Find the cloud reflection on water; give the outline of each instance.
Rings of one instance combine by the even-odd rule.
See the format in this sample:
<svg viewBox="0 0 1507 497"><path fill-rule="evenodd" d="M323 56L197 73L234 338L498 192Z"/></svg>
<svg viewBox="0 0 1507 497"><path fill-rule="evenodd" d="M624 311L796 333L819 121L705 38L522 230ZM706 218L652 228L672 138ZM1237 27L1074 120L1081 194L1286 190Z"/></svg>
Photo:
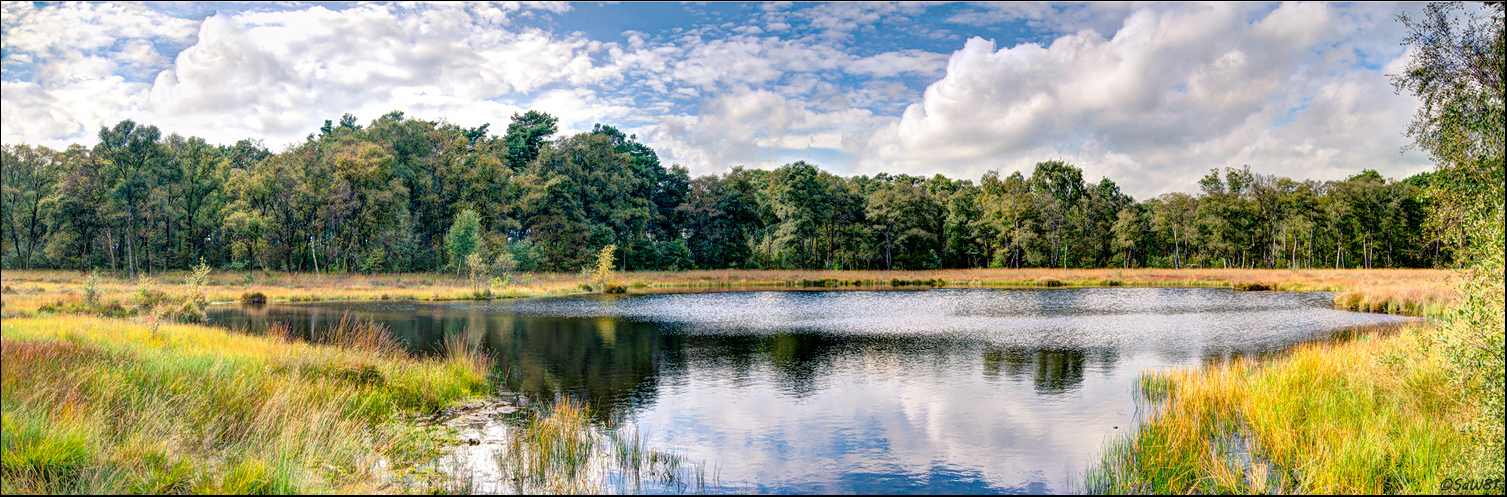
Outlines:
<svg viewBox="0 0 1507 497"><path fill-rule="evenodd" d="M1331 310L1329 295L1184 288L1091 288L1046 290L953 289L909 292L764 292L576 297L457 303L402 302L294 304L213 311L220 322L256 326L268 319L297 322L304 330L337 320L345 310L385 322L417 353L432 353L445 333L476 333L506 368L506 387L538 399L562 392L588 400L599 418L642 433L651 446L672 450L717 472L725 490L750 490L761 493L1063 493L1108 437L1133 427L1136 410L1130 391L1141 370L1276 352L1356 326L1401 322L1409 318Z"/></svg>

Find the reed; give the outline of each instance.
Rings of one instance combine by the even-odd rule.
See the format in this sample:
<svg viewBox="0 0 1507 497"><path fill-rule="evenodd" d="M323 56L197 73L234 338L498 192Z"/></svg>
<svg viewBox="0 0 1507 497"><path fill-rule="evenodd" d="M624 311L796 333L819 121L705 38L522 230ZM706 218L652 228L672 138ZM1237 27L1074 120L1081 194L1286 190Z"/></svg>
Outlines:
<svg viewBox="0 0 1507 497"><path fill-rule="evenodd" d="M501 459L505 474L512 474L519 490L572 494L587 493L601 493L600 476L594 478L589 474L590 464L597 445L596 438L592 432L586 407L579 402L566 398L555 403L547 412L538 414L528 421L522 429L513 431L508 441L508 457Z"/></svg>
<svg viewBox="0 0 1507 497"><path fill-rule="evenodd" d="M398 341L386 326L370 320L353 319L348 310L334 326L315 330L314 341L350 349L370 351L382 356L402 355L404 349L402 344Z"/></svg>
<svg viewBox="0 0 1507 497"><path fill-rule="evenodd" d="M481 371L490 371L495 359L480 346L479 335L476 340L468 338L469 334L451 334L445 336L441 345L442 351L447 361L463 367Z"/></svg>
<svg viewBox="0 0 1507 497"><path fill-rule="evenodd" d="M1145 406L1145 423L1134 433L1111 442L1084 479L1084 490L1094 493L1437 493L1445 478L1467 476L1460 462L1469 444L1462 433L1454 428L1468 415L1465 400L1448 378L1445 360L1437 354L1418 354L1422 327L1387 336L1365 336L1348 343L1303 345L1287 356L1264 363L1247 360L1195 370L1154 371L1143 374L1138 401Z"/></svg>
<svg viewBox="0 0 1507 497"><path fill-rule="evenodd" d="M635 431L631 436L609 425L594 425L588 406L576 400L563 397L526 414L521 426L509 432L506 452L498 457L499 467L518 493L592 494L613 493L645 493L645 481L657 483L662 491L707 493L709 484L713 488L720 483L718 473L708 477L705 463L688 463L683 456L653 448Z"/></svg>

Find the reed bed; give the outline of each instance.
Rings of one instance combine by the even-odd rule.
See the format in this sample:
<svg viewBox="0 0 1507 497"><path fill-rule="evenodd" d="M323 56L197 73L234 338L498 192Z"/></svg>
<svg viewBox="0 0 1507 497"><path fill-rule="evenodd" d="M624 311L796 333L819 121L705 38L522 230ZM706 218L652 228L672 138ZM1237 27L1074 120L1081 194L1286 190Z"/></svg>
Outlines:
<svg viewBox="0 0 1507 497"><path fill-rule="evenodd" d="M578 274L532 273L474 283L463 276L441 273L366 274L328 274L269 272L218 272L208 275L202 285L194 287L208 303L246 302L256 294L269 301L420 300L441 301L564 295L588 292L581 286L587 280ZM0 312L7 316L25 316L58 312L96 314L90 306L85 306L86 294L93 293L93 302L122 308L121 315L129 314L144 303L141 295L157 292L160 298L183 300L191 271L170 271L135 280L101 273L89 284L90 275L74 271L42 270L6 270L0 277Z"/></svg>
<svg viewBox="0 0 1507 497"><path fill-rule="evenodd" d="M706 494L709 485L718 485L717 475L707 476L705 463L688 464L682 456L649 447L636 431L630 436L608 425L593 425L589 408L580 401L564 397L525 415L521 426L509 432L506 449L497 459L499 467L509 480L513 491L522 494L574 494L643 493L645 481L661 485L661 490L690 491Z"/></svg>
<svg viewBox="0 0 1507 497"><path fill-rule="evenodd" d="M1271 270L1249 269L959 269L917 271L706 270L671 272L625 272L616 277L629 293L725 290L833 288L837 289L1073 287L1098 286L1172 286L1229 288L1247 290L1336 291L1335 307L1350 310L1436 317L1457 299L1449 271L1422 269L1343 269ZM464 300L567 295L589 292L589 278L578 273L532 273L489 282L481 287L458 275L433 273L383 274L248 273L212 273L198 290L207 302L240 302L258 294L269 301L392 300ZM98 275L96 284L87 285L88 275L70 271L8 270L0 278L0 314L21 316L60 312L129 315L154 291L182 299L179 289L192 274L183 271L157 274L147 283ZM94 305L84 305L92 291Z"/></svg>
<svg viewBox="0 0 1507 497"><path fill-rule="evenodd" d="M1470 414L1460 389L1450 381L1445 359L1436 353L1419 353L1426 328L1413 328L1388 336L1369 335L1347 343L1303 345L1285 357L1264 363L1247 360L1195 370L1148 371L1142 376L1138 400L1143 406L1144 424L1134 433L1110 443L1099 462L1090 468L1082 485L1089 493L1146 493L1169 494L1204 493L1436 493L1447 479L1469 476L1463 461L1469 446L1467 435L1457 429Z"/></svg>
<svg viewBox="0 0 1507 497"><path fill-rule="evenodd" d="M403 413L428 413L490 391L485 360L423 360L402 356L364 333L359 325L338 346L289 341L288 333L254 336L199 325L167 324L157 326L134 320L70 317L6 318L0 331L0 408L4 417L0 433L0 489L5 493L362 493L405 490L404 470L437 455L442 434L407 420Z"/></svg>

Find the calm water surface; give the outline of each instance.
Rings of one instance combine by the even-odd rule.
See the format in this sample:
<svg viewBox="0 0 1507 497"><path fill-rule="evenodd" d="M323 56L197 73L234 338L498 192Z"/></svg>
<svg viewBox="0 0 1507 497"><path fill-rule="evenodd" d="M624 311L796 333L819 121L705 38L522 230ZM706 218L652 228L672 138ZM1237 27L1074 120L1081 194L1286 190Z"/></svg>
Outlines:
<svg viewBox="0 0 1507 497"><path fill-rule="evenodd" d="M259 331L270 320L287 322L303 333L333 323L345 312L386 323L416 353L435 353L445 333L471 333L500 358L507 388L539 400L564 392L588 400L600 418L645 436L650 446L706 463L724 490L769 493L1065 493L1108 438L1135 424L1134 381L1141 371L1278 352L1302 342L1348 335L1363 327L1402 322L1412 318L1332 310L1332 294L1180 288L1089 288L1038 290L952 289L897 291L738 292L666 295L586 296L482 302L386 302L275 304L263 306L214 306L209 315L219 323Z"/></svg>

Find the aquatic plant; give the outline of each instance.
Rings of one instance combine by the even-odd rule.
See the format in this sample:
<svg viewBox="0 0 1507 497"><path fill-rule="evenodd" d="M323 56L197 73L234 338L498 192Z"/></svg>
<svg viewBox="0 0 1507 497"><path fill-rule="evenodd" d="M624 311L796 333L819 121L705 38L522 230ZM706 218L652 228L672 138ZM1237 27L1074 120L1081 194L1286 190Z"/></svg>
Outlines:
<svg viewBox="0 0 1507 497"><path fill-rule="evenodd" d="M520 425L509 432L505 451L498 454L497 463L517 493L598 494L611 492L642 493L646 481L682 491L691 490L705 494L709 485L719 484L717 472L708 479L705 463L689 464L683 456L651 448L636 430L631 436L609 425L594 425L588 405L569 397L561 397L526 414Z"/></svg>

